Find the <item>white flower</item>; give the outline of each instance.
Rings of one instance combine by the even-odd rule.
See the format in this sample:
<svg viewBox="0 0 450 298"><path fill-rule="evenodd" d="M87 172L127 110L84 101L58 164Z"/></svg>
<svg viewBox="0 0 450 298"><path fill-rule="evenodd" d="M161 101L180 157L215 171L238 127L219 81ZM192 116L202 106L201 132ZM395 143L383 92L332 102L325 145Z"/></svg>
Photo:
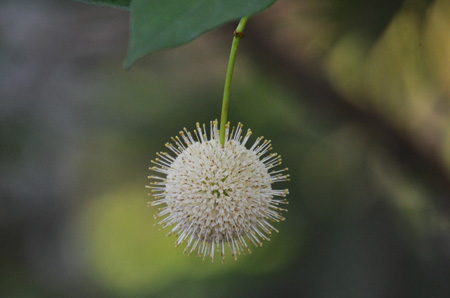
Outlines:
<svg viewBox="0 0 450 298"><path fill-rule="evenodd" d="M159 174L148 177L153 181L147 187L151 188L152 206L162 205L155 217L164 217L159 223L163 228L174 225L168 235L177 234L176 246L187 240L185 251L190 254L194 251L204 259L207 255L214 261L214 250L220 251L223 262L225 253L225 244L230 247L232 256L236 259L236 254L250 252L247 242L262 246L261 240L268 240L272 230L277 231L270 222L277 222L285 219L279 212L288 210L279 208L279 204L289 204L284 198L288 193L288 189L278 190L271 189L274 182L288 181L289 174L282 173L288 169L275 170L271 169L281 164L281 157L275 153L267 154L272 149L271 142L260 137L248 150L245 146L252 133L249 129L244 137L240 123L230 131L228 122L226 129L226 140L224 146L220 145L219 137L218 122L213 120L210 124L210 134L208 138L205 126L201 127L198 123L193 135L184 128L179 137L172 138L174 144L169 143L165 144L176 156L163 152L157 153L158 158L151 162L156 165L149 169Z"/></svg>

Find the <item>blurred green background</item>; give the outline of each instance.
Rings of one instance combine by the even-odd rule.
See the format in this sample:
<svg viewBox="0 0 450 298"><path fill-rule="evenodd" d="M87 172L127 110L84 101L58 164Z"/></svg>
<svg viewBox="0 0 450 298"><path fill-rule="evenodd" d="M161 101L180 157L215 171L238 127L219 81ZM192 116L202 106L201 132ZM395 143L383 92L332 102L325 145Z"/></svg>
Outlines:
<svg viewBox="0 0 450 298"><path fill-rule="evenodd" d="M229 112L231 123L241 122L255 134L272 140L274 150L283 156L283 163L291 172L288 219L276 226L281 232L251 254L212 263L182 254L182 248L173 248L175 239L153 225L155 208L147 208L147 178L150 161L180 129L219 118L224 77L235 24L229 24L179 48L162 51L139 61L129 72L121 68L128 41L129 13L123 10L59 0L1 0L0 13L0 297L374 297L450 297L450 1L281 0L265 12L251 19L238 53Z"/></svg>

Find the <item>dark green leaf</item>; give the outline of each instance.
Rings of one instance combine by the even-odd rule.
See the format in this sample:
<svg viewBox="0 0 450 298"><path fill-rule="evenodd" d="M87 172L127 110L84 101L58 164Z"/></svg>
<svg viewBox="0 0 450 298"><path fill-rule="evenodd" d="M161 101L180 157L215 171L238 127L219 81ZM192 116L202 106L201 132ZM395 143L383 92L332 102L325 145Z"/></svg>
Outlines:
<svg viewBox="0 0 450 298"><path fill-rule="evenodd" d="M112 6L114 7L129 8L131 0L76 0L76 1L88 3L106 5Z"/></svg>
<svg viewBox="0 0 450 298"><path fill-rule="evenodd" d="M202 34L229 21L236 20L244 16L255 14L272 5L277 0L248 0L244 1L240 0L133 0L131 4L132 19L131 24L131 43L128 55L125 62L125 66L129 67L138 59L147 54L166 48L177 46L190 41Z"/></svg>

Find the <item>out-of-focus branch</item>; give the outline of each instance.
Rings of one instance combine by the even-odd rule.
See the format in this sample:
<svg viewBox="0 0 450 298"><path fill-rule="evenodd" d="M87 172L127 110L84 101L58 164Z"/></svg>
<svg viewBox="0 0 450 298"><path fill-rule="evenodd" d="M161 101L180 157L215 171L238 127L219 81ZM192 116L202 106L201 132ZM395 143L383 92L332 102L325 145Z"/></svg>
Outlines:
<svg viewBox="0 0 450 298"><path fill-rule="evenodd" d="M246 32L249 37L246 41L243 51L250 49L251 54L247 56L256 60L257 64L268 69L284 81L290 88L298 90L299 94L306 94L310 100L308 104L313 108L326 117L358 123L372 138L381 144L394 158L402 163L404 167L416 173L420 173L424 181L440 195L430 196L439 209L444 208L447 214L450 214L450 177L438 152L431 150L425 150L416 143L413 138L402 132L385 118L373 111L364 109L354 105L334 90L330 83L307 63L297 56L293 58L292 49L284 45L270 35L270 24L264 22L264 18L254 18L251 25L247 27Z"/></svg>

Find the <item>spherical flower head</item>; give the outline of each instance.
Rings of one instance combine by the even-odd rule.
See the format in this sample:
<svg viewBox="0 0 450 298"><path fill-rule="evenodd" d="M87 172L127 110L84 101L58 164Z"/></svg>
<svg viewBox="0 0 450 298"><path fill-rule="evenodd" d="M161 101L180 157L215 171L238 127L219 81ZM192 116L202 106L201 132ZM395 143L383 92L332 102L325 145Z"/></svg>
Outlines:
<svg viewBox="0 0 450 298"><path fill-rule="evenodd" d="M164 217L159 223L163 228L173 226L168 235L177 234L176 246L187 240L185 251L190 254L194 251L204 259L208 255L214 261L214 251L220 252L224 261L225 247L229 247L234 258L239 254L251 251L247 242L262 246L261 240L269 240L272 231L279 232L270 224L284 219L280 211L288 211L279 207L280 204L289 204L284 198L288 193L287 189L279 190L271 189L274 183L289 180L289 175L284 173L287 169L276 170L272 169L281 164L281 157L275 153L268 153L272 150L271 142L260 136L248 150L245 146L251 135L250 129L243 137L241 123L230 130L230 124L226 125L225 144L221 146L217 120L210 123L210 134L208 138L205 125L201 127L198 123L193 135L184 128L179 137L172 138L174 144L169 143L165 144L175 156L165 152L156 153L159 157L152 161L155 165L150 169L158 174L149 177L152 181L148 187L151 188L152 206L162 205L155 217Z"/></svg>

